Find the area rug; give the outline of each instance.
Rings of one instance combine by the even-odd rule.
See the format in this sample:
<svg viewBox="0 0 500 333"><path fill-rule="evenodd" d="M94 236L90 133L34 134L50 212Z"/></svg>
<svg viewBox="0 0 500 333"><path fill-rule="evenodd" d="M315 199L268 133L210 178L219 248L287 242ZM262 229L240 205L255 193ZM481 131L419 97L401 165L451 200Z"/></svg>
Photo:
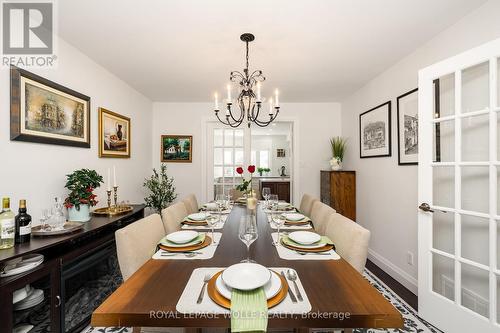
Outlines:
<svg viewBox="0 0 500 333"><path fill-rule="evenodd" d="M404 327L400 329L354 329L353 332L358 333L443 333L443 332L420 317L416 311L397 295L397 294L381 281L372 273L366 269L365 269L363 274L366 279L401 313L404 319ZM132 329L123 327L123 328L110 327L106 328L100 327L89 327L81 333L132 333ZM329 330L314 330L315 332L333 332Z"/></svg>

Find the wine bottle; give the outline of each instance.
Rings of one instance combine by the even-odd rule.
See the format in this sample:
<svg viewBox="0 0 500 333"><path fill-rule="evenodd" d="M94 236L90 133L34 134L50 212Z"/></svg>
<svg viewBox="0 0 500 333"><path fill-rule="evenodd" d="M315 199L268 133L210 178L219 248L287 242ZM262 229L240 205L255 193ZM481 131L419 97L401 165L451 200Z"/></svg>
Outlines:
<svg viewBox="0 0 500 333"><path fill-rule="evenodd" d="M15 218L15 243L18 244L22 243L29 242L31 237L31 225L32 217L27 213L26 204L26 200L22 199L19 203L19 214Z"/></svg>
<svg viewBox="0 0 500 333"><path fill-rule="evenodd" d="M10 198L2 198L2 207L3 209L0 215L0 249L6 249L14 247L15 235L15 217L14 213L10 209Z"/></svg>

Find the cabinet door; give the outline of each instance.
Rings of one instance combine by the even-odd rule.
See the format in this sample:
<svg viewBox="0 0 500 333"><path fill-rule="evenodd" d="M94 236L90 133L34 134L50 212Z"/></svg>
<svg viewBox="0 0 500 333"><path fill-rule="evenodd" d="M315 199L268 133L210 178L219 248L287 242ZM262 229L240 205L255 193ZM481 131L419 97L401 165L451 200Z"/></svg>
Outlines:
<svg viewBox="0 0 500 333"><path fill-rule="evenodd" d="M346 172L332 172L331 175L331 200L332 198L331 206L340 214L354 221L356 220L356 211L355 180L355 174Z"/></svg>
<svg viewBox="0 0 500 333"><path fill-rule="evenodd" d="M279 200L283 200L287 202L290 202L290 184L288 183L283 182L281 183L276 183L277 195L278 193Z"/></svg>

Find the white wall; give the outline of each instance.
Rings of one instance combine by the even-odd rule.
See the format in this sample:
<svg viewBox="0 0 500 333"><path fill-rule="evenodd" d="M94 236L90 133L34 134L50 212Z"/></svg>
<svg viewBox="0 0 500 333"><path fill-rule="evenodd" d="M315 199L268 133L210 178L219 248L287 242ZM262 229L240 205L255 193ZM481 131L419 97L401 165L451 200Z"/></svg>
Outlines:
<svg viewBox="0 0 500 333"><path fill-rule="evenodd" d="M128 200L132 202L143 202L142 181L150 173L151 165L151 115L152 103L145 97L117 78L76 49L60 39L58 45L58 68L49 70L28 70L48 79L91 97L91 149L14 141L10 141L10 106L9 91L10 75L7 69L0 69L0 154L0 196L11 196L11 207L17 211L19 198L27 199L28 210L36 223L42 208L49 208L55 195L63 197L68 193L64 188L66 174L80 168L93 168L106 179L107 168L116 165L120 200ZM98 107L103 107L131 118L131 128L132 142L130 159L98 158ZM105 185L97 190L99 205L106 205Z"/></svg>
<svg viewBox="0 0 500 333"><path fill-rule="evenodd" d="M294 151L299 154L299 180L300 194L309 193L319 196L320 178L319 170L328 168L330 156L329 137L341 135L341 112L339 103L282 103L279 119L286 120L296 119L298 123L298 146ZM202 133L202 118L214 120L213 103L153 103L152 158L153 166L158 167L160 163L160 135L165 134L193 135L193 163L168 163L169 174L175 178L175 184L180 198L190 193L195 193L197 197L202 199L206 196L202 192L202 149L205 149L204 143L206 139L201 137ZM295 198L296 202L301 198Z"/></svg>
<svg viewBox="0 0 500 333"><path fill-rule="evenodd" d="M500 22L497 15L500 11L500 1L492 0L468 15L374 79L342 102L342 133L349 138L349 149L346 155L345 166L357 171L357 221L372 231L369 257L402 283L416 293L417 269L417 166L398 166L397 155L396 97L416 87L418 70L431 64L496 38L500 37ZM392 100L392 158L359 159L359 114L388 100ZM409 250L415 255L413 267L407 264L406 254Z"/></svg>

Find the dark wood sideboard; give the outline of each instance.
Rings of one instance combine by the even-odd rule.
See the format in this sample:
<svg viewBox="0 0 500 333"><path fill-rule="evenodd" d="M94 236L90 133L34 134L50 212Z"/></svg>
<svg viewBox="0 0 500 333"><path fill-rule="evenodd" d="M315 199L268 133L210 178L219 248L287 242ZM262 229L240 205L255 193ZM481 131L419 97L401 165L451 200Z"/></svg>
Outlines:
<svg viewBox="0 0 500 333"><path fill-rule="evenodd" d="M320 179L321 177L320 195L321 201L335 209L338 213L356 222L356 178L355 171L323 171L322 169Z"/></svg>
<svg viewBox="0 0 500 333"><path fill-rule="evenodd" d="M0 278L0 314L1 332L12 332L14 326L19 323L28 323L34 325L37 332L79 332L90 323L90 316L94 309L121 283L121 276L116 258L115 231L135 221L144 217L144 205L133 205L133 211L124 215L109 217L101 217L93 216L91 220L85 223L82 230L67 235L46 237L32 237L29 243L20 244L10 249L0 250L0 268L7 261L32 253L43 254L45 258L43 263L30 271L13 276ZM13 304L13 292L29 284L34 288L43 290L46 299L40 304L29 309L15 311Z"/></svg>
<svg viewBox="0 0 500 333"><path fill-rule="evenodd" d="M270 178L268 179L260 180L260 193L262 193L262 189L267 187L271 189L271 194L275 194L278 195L279 200L284 200L282 201L290 202L291 197L290 190L290 181L276 180Z"/></svg>

